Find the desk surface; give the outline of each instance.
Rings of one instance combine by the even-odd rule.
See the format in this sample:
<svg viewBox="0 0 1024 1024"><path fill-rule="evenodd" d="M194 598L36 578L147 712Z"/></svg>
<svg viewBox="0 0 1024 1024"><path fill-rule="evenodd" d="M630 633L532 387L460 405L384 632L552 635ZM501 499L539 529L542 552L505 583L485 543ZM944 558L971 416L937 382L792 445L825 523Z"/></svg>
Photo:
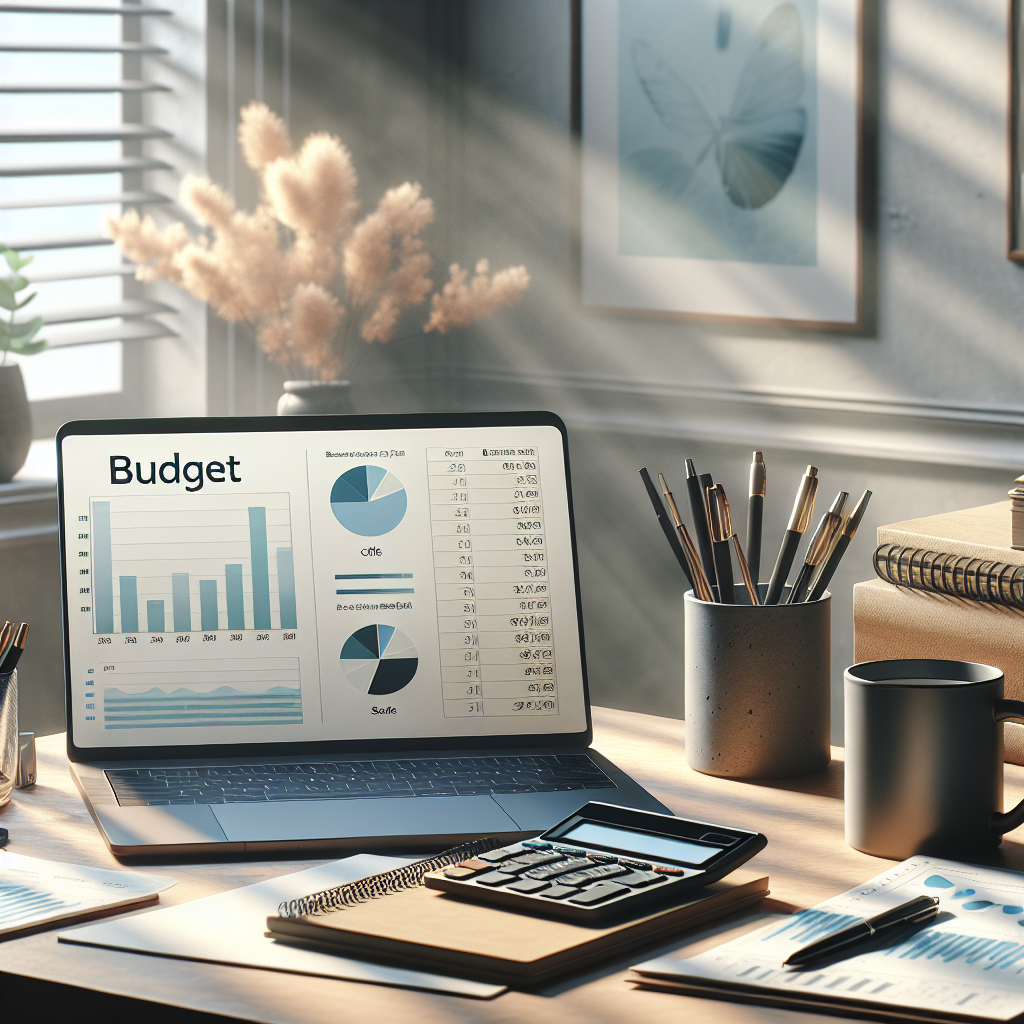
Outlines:
<svg viewBox="0 0 1024 1024"><path fill-rule="evenodd" d="M266 1022L444 1022L587 1022L591 1024L716 1021L725 1024L772 1018L809 1024L816 1017L635 989L625 983L627 961L527 993L511 991L489 1002L376 986L58 944L55 930L0 944L0 983L32 978L246 1020ZM679 815L758 829L769 837L769 847L750 864L770 874L772 898L798 906L809 906L875 875L890 863L851 850L843 840L842 750L826 771L802 780L766 783L728 781L697 774L686 765L683 722L596 707L594 711L595 746ZM102 841L70 779L61 734L39 741L39 785L21 793L0 814L0 823L10 829L12 852L102 867L119 866ZM161 895L161 906L173 905L310 866L323 860L244 861L203 864L161 864L152 871L177 878L179 884ZM656 950L642 950L628 962L679 949L690 955L750 925L751 917L719 926L714 935L682 936ZM1023 831L1006 839L991 863L1024 871ZM1024 796L1024 768L1006 765L1006 799L1008 807Z"/></svg>

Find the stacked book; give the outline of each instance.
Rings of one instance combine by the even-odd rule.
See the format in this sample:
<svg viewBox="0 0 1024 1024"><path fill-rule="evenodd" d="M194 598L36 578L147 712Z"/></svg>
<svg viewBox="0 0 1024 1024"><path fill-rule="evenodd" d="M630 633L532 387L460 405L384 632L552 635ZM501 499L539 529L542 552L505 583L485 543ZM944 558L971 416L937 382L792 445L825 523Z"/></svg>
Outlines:
<svg viewBox="0 0 1024 1024"><path fill-rule="evenodd" d="M1011 547L1011 501L1005 501L976 508L896 523L878 528L874 565L879 578L854 585L855 658L856 662L900 658L928 658L964 660L997 666L1006 676L1005 696L1024 700L1024 551ZM1007 722L1004 733L1005 760L1024 765L1024 726Z"/></svg>

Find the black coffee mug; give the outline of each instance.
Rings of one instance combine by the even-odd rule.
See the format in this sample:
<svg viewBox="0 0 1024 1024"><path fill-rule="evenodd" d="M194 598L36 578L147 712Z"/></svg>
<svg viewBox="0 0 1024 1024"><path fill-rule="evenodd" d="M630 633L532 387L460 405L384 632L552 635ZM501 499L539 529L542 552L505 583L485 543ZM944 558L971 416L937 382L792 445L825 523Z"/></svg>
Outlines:
<svg viewBox="0 0 1024 1024"><path fill-rule="evenodd" d="M1024 823L1024 801L1003 814L1003 720L1024 720L1024 701L1004 699L1004 673L991 666L959 661L908 659L860 663L845 671L845 789L846 841L855 849L878 856L901 860L919 853L958 857L996 849L1005 833Z"/></svg>

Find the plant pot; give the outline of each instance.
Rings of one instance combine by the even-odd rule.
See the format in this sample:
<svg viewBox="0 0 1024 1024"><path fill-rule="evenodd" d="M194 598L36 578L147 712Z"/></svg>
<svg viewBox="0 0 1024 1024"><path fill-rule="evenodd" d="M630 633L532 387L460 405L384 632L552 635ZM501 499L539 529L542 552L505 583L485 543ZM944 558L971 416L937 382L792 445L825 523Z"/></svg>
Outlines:
<svg viewBox="0 0 1024 1024"><path fill-rule="evenodd" d="M9 482L25 463L30 449L32 433L30 410L20 366L16 364L0 366L0 483Z"/></svg>
<svg viewBox="0 0 1024 1024"><path fill-rule="evenodd" d="M324 382L316 381L285 381L284 386L285 393L278 400L277 415L353 414L355 410L352 401L350 380Z"/></svg>

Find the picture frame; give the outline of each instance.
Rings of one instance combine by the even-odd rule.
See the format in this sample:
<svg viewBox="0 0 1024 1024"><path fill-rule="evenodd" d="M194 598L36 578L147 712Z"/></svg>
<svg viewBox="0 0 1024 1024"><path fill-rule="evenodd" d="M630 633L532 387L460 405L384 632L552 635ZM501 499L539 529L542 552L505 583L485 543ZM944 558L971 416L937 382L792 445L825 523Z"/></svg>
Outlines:
<svg viewBox="0 0 1024 1024"><path fill-rule="evenodd" d="M1024 45L1024 12L1021 0L1010 0L1008 7L1007 33L1009 78L1008 83L1007 128L1008 161L1007 206L1007 259L1024 263L1024 208L1022 204L1022 174L1024 170L1024 131L1020 121L1024 113L1024 82L1022 62L1022 49Z"/></svg>
<svg viewBox="0 0 1024 1024"><path fill-rule="evenodd" d="M855 330L861 325L862 219L863 0L577 0L575 11L574 119L579 139L579 286L582 307L595 312Z"/></svg>

